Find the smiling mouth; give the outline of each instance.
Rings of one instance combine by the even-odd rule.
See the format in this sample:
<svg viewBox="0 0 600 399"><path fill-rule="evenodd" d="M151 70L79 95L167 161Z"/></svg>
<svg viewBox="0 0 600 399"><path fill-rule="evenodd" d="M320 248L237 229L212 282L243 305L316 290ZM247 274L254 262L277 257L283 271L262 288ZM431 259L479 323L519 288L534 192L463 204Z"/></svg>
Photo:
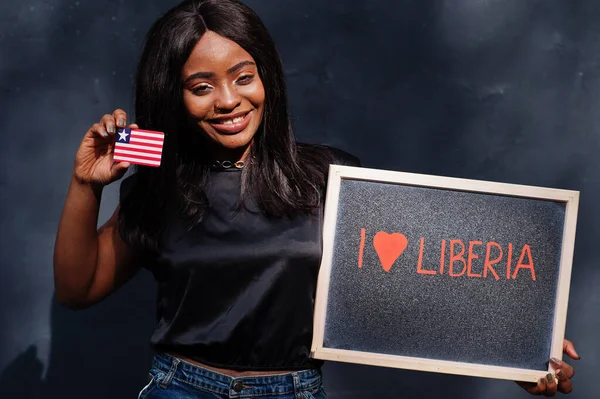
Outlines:
<svg viewBox="0 0 600 399"><path fill-rule="evenodd" d="M244 130L248 125L253 115L253 111L249 111L247 112L241 113L227 117L222 117L208 120L208 122L214 129L220 133L227 134L236 134Z"/></svg>

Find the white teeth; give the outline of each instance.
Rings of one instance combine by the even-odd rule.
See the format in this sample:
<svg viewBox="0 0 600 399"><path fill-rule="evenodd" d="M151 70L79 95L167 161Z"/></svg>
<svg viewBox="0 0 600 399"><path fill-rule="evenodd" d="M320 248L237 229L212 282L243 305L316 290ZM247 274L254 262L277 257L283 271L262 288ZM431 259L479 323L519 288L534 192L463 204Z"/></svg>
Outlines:
<svg viewBox="0 0 600 399"><path fill-rule="evenodd" d="M233 119L221 120L220 123L221 124L227 125L235 123L238 123L244 120L245 116L240 116Z"/></svg>

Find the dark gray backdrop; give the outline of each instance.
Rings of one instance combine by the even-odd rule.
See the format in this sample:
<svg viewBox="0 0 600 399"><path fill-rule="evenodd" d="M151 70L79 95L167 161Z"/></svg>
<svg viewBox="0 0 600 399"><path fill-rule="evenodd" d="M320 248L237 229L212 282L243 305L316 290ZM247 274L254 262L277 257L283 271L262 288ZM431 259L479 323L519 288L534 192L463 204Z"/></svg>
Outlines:
<svg viewBox="0 0 600 399"><path fill-rule="evenodd" d="M600 237L599 191L600 55L600 2L593 0L431 0L252 0L247 3L260 14L277 42L285 64L296 131L301 140L338 146L357 155L369 167L571 189L582 191L567 331L583 358L576 365L574 399L594 399L599 361L600 296L597 242ZM0 275L0 398L133 398L144 384L151 355L147 343L154 322L153 279L145 272L103 303L85 312L72 312L58 306L53 298L52 261L53 241L77 146L87 127L118 106L131 110L131 79L143 37L150 23L177 0L40 1L3 0L0 4L0 132L1 258ZM529 396L510 382L331 363L324 368L330 398L525 398ZM101 218L106 219L116 204L116 184L106 189Z"/></svg>

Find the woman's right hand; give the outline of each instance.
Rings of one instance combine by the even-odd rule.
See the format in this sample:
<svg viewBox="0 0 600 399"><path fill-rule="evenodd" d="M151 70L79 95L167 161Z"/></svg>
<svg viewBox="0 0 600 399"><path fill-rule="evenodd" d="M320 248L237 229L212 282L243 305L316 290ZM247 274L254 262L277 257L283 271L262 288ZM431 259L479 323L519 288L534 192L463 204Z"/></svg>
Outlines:
<svg viewBox="0 0 600 399"><path fill-rule="evenodd" d="M107 114L103 116L99 123L94 124L86 133L82 141L76 154L74 168L74 177L79 183L104 186L119 179L124 175L130 165L128 162L118 162L114 161L113 156L115 137L118 128L126 127L127 119L127 115L125 111L118 109L111 114ZM132 124L127 127L134 128L138 128L137 124Z"/></svg>

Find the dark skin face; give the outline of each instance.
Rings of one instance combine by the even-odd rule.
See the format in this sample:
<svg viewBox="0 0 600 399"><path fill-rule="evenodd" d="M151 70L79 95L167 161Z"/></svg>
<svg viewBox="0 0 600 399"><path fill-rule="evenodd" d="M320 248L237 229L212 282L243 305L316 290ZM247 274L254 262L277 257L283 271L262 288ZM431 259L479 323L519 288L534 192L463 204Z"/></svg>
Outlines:
<svg viewBox="0 0 600 399"><path fill-rule="evenodd" d="M264 108L265 92L254 59L238 44L211 31L207 31L197 44L182 69L183 89L183 102L189 116L195 126L206 135L211 146L210 153L213 159L235 161L243 159L247 155L253 139L261 123Z"/></svg>

